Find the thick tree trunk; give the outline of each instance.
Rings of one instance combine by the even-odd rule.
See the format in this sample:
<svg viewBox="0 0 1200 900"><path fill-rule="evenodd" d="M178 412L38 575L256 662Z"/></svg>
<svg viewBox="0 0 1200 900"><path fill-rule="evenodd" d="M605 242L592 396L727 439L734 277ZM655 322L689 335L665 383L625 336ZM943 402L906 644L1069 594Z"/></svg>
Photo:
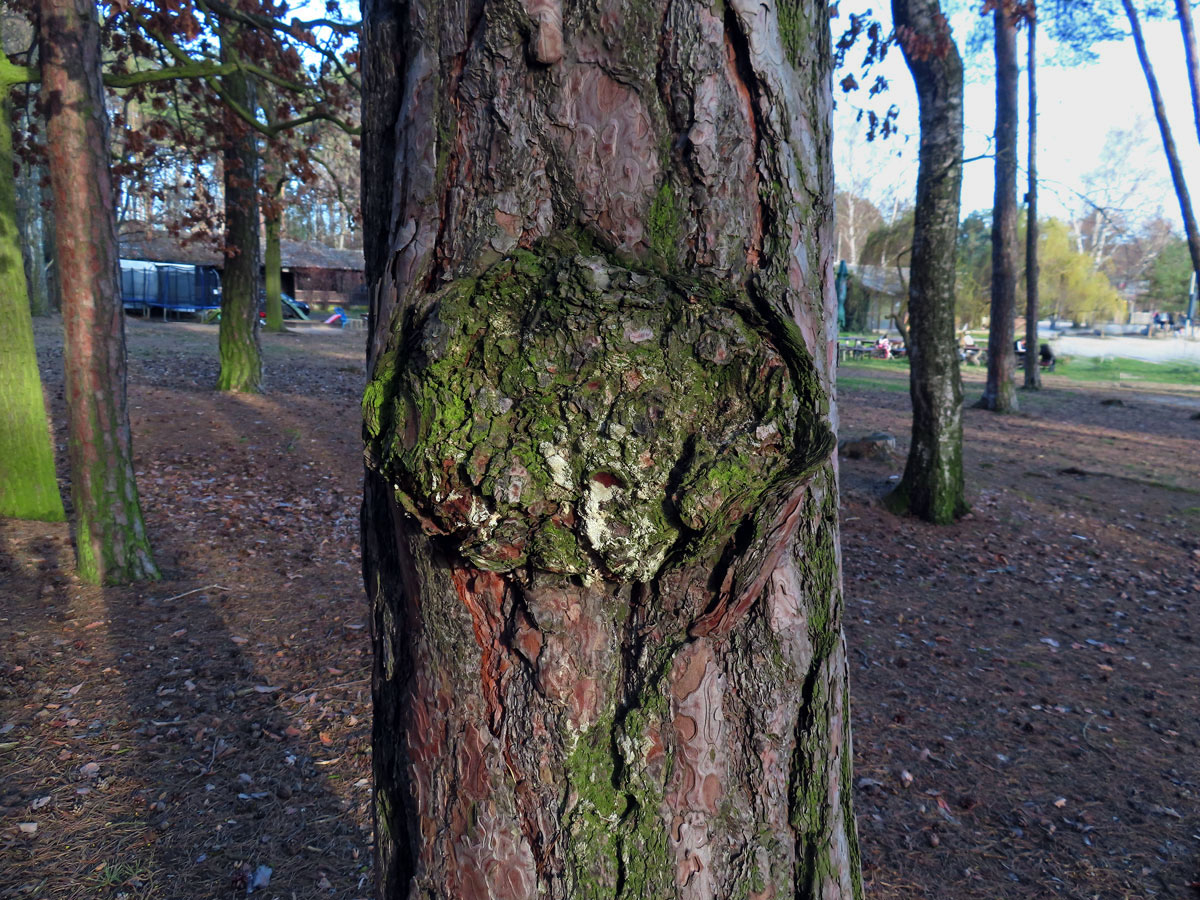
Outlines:
<svg viewBox="0 0 1200 900"><path fill-rule="evenodd" d="M265 294L265 327L267 331L280 332L284 331L282 299L281 247L283 182L275 190L275 194L264 207L265 254L264 258Z"/></svg>
<svg viewBox="0 0 1200 900"><path fill-rule="evenodd" d="M1036 44L1036 14L1030 14L1026 20L1027 27L1028 129L1028 175L1026 201L1027 210L1026 257L1026 323L1024 369L1024 388L1034 390L1041 390L1039 343L1037 323L1040 315L1038 282L1039 276L1037 204L1037 141Z"/></svg>
<svg viewBox="0 0 1200 900"><path fill-rule="evenodd" d="M955 324L956 257L962 174L963 126L963 73L961 60L937 0L892 0L893 19L904 55L915 82L920 106L920 152L909 288L909 322L910 392L913 409L912 438L904 476L888 501L892 510L907 510L924 519L944 525L966 512L962 458L962 392Z"/></svg>
<svg viewBox="0 0 1200 900"><path fill-rule="evenodd" d="M259 239L258 180L259 158L256 133L230 111L225 111L226 134L223 155L223 172L226 258L222 281L222 299L219 341L220 368L217 390L254 393L261 390L262 362L258 336L258 302L261 262ZM247 110L255 110L253 81L243 71L237 71L223 77L223 86L231 100ZM222 40L234 40L233 35L223 34Z"/></svg>
<svg viewBox="0 0 1200 900"><path fill-rule="evenodd" d="M0 454L0 516L47 521L61 521L66 517L57 484L53 451L34 343L31 314L21 250L22 239L18 228L13 146L8 103L0 104L0 336ZM10 85L0 80L0 91L7 95Z"/></svg>
<svg viewBox="0 0 1200 900"><path fill-rule="evenodd" d="M1016 229L1017 204L1016 199L1018 103L1018 74L1015 24L1013 14L1013 0L1000 0L994 12L996 72L995 176L992 236L992 273L987 375L985 391L978 405L983 408L999 412L1011 412L1017 409L1015 385Z"/></svg>
<svg viewBox="0 0 1200 900"><path fill-rule="evenodd" d="M47 107L46 126L50 176L55 201L57 253L65 333L65 381L70 439L69 453L79 575L86 581L114 583L158 578L139 504L134 473L126 394L124 322L120 285L115 212L108 160L108 140L96 9L91 0L41 0L39 33L43 96L56 98Z"/></svg>
<svg viewBox="0 0 1200 900"><path fill-rule="evenodd" d="M368 270L373 300L373 374L363 403L369 464L364 511L364 575L374 608L377 895L384 898L859 897L840 583L831 388L836 314L832 266L829 46L826 3L785 3L786 16L749 0L713 7L667 1L586 5L488 0L465 6L427 3L365 5L364 183Z"/></svg>
<svg viewBox="0 0 1200 900"><path fill-rule="evenodd" d="M1185 233L1194 272L1200 273L1200 234L1183 171L1171 130L1161 92L1146 47L1138 15L1131 0L1121 0L1130 24L1137 54L1146 80L1174 187L1180 207Z"/></svg>

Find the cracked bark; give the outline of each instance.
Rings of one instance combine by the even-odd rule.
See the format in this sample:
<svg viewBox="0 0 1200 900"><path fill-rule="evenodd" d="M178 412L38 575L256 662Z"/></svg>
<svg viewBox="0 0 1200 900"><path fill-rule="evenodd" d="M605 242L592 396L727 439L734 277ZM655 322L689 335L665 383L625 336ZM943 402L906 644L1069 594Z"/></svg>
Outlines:
<svg viewBox="0 0 1200 900"><path fill-rule="evenodd" d="M832 263L828 21L824 2L786 2L777 13L745 0L714 8L668 0L641 3L468 0L453 4L368 2L364 7L364 170L368 273L372 299L371 378L363 404L368 468L363 514L364 578L373 607L378 897L861 897L849 772L850 759L831 392L836 316Z"/></svg>
<svg viewBox="0 0 1200 900"><path fill-rule="evenodd" d="M962 173L963 123L963 77L961 61L937 0L892 0L893 15L902 49L916 86L920 109L920 149L909 296L910 393L913 407L912 438L904 475L888 502L890 507L943 525L966 512L962 463L962 391L955 327L955 298L956 256Z"/></svg>
<svg viewBox="0 0 1200 900"><path fill-rule="evenodd" d="M108 141L96 6L89 0L41 0L39 39L42 64L42 94L47 100L46 127L50 177L55 206L55 234L65 336L64 362L72 497L79 575L88 582L115 583L158 578L138 501L126 399L124 323L120 287L115 208L108 159Z"/></svg>

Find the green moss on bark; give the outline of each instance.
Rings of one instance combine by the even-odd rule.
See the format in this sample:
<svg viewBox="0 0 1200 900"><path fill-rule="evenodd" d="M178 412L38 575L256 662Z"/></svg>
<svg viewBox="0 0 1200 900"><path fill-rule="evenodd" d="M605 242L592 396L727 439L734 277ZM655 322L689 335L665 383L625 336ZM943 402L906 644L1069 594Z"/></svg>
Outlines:
<svg viewBox="0 0 1200 900"><path fill-rule="evenodd" d="M532 252L517 252L474 279L456 281L442 291L426 316L386 350L363 402L371 456L393 486L398 500L432 532L455 535L466 558L484 570L516 571L531 561L543 571L647 582L668 562L688 562L709 554L758 508L766 492L823 454L829 429L810 412L816 377L798 336L733 310L753 308L749 298L714 280L669 278L581 251L562 236Z"/></svg>
<svg viewBox="0 0 1200 900"><path fill-rule="evenodd" d="M8 103L0 105L0 335L0 423L0 516L45 521L63 521L65 515L56 480L53 453L37 363L16 212L16 189L13 173L13 157ZM0 84L0 90L7 92L7 84Z"/></svg>

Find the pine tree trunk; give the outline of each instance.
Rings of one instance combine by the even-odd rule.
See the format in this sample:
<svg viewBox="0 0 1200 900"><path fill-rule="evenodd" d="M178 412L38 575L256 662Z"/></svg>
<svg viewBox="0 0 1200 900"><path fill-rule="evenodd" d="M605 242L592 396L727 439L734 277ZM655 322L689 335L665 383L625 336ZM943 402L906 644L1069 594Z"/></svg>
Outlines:
<svg viewBox="0 0 1200 900"><path fill-rule="evenodd" d="M1036 18L1034 13L1025 20L1028 28L1027 61L1028 83L1028 166L1026 256L1026 323L1024 369L1024 388L1034 390L1041 390L1040 360L1038 331L1039 307L1039 267L1038 254L1037 187L1036 108Z"/></svg>
<svg viewBox="0 0 1200 900"><path fill-rule="evenodd" d="M108 162L108 140L96 9L91 0L41 0L39 33L43 96L56 98L46 113L47 150L55 207L57 255L65 334L65 384L70 436L69 451L79 575L84 581L115 583L158 578L139 504L133 466L130 429L126 401L124 319L121 299L114 200Z"/></svg>
<svg viewBox="0 0 1200 900"><path fill-rule="evenodd" d="M1146 47L1138 15L1131 0L1121 0L1130 24L1137 55L1146 80L1174 187L1181 211L1185 234L1194 271L1200 274L1200 234L1180 160L1167 115L1162 95Z"/></svg>
<svg viewBox="0 0 1200 900"><path fill-rule="evenodd" d="M0 104L0 336L0 454L0 516L47 521L63 521L65 515L56 479L54 457L34 342L31 313L21 252L22 238L17 222L16 184L13 177L14 157L8 103ZM0 82L0 91L7 95L9 84Z"/></svg>
<svg viewBox="0 0 1200 900"><path fill-rule="evenodd" d="M262 362L258 336L258 302L261 262L259 242L258 182L259 157L256 134L232 112L225 111L226 126L223 167L226 260L222 278L222 299L219 335L220 369L217 390L252 393L261 391ZM255 110L254 85L249 76L240 70L223 77L223 86L230 99L247 110ZM223 33L222 41L237 40L232 34Z"/></svg>
<svg viewBox="0 0 1200 900"><path fill-rule="evenodd" d="M912 441L903 478L888 502L892 510L907 510L924 519L944 525L966 512L962 459L962 392L955 324L956 257L962 174L963 124L963 74L961 60L937 0L892 0L893 19L904 55L915 82L920 106L920 152L909 288L909 322L910 392L913 409Z"/></svg>
<svg viewBox="0 0 1200 900"><path fill-rule="evenodd" d="M1018 409L1015 382L1016 235L1017 204L1016 199L1018 103L1018 72L1013 0L1000 0L994 11L996 73L995 178L992 235L992 273L986 390L978 405L983 408L999 412L1014 412Z"/></svg>
<svg viewBox="0 0 1200 900"><path fill-rule="evenodd" d="M365 3L364 185L368 269L373 299L373 375L363 402L369 461L364 517L364 573L373 608L378 897L577 898L860 897L850 762L831 389L835 345L828 21L826 3L783 3L783 16L749 0L714 8L666 0L569 6L489 0L467 8L428 0L393 10L385 3Z"/></svg>

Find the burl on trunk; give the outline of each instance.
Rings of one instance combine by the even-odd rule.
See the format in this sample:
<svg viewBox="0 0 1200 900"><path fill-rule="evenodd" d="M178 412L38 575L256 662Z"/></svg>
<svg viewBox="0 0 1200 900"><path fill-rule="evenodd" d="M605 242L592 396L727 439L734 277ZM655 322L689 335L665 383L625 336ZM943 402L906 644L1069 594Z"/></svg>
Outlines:
<svg viewBox="0 0 1200 900"><path fill-rule="evenodd" d="M368 469L363 521L365 577L374 612L377 895L390 898L855 897L861 894L850 794L850 752L834 461L833 327L828 21L824 2L783 2L777 11L751 1L383 3L365 3L364 211L372 302L371 377L363 404Z"/></svg>

